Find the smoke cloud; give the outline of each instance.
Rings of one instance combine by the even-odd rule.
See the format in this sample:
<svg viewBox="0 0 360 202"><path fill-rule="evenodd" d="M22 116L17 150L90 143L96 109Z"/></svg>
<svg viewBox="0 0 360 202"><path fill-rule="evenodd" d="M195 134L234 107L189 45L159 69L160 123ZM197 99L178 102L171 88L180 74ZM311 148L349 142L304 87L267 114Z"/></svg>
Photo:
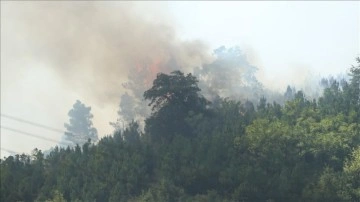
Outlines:
<svg viewBox="0 0 360 202"><path fill-rule="evenodd" d="M206 44L198 40L184 41L178 37L170 14L166 13L165 4L151 2L147 3L113 2L70 2L64 1L40 2L6 2L1 4L7 8L2 11L2 16L7 19L7 31L4 35L18 42L7 46L6 57L16 61L18 56L27 55L33 61L40 61L48 68L52 69L69 91L88 97L85 104L101 107L116 106L120 108L118 112L122 119L112 125L118 126L133 119L141 119L149 115L150 111L142 97L144 91L150 88L158 72L169 73L175 70L180 70L186 73L193 73L200 81L199 85L208 99L213 100L217 95L234 99L256 102L263 96L279 102L280 94L265 89L255 76L258 69L249 63L245 54L238 48L227 49L222 47L212 52Z"/></svg>
<svg viewBox="0 0 360 202"><path fill-rule="evenodd" d="M95 102L99 105L117 102L124 91L123 82L135 75L145 67L150 68L140 80L144 79L145 85L153 80L159 71L166 72L170 70L164 66L172 59L184 69L196 66L209 59L206 45L198 41L184 41L179 40L169 22L160 19L169 19L164 12L158 16L149 17L140 13L144 8L135 3L123 2L35 2L7 3L4 16L13 22L13 32L18 33L22 40L24 51L30 53L32 58L46 64L54 69L69 89L74 90L81 94L85 94L92 97ZM148 9L156 9L156 5ZM139 83L136 85L144 85L144 83Z"/></svg>

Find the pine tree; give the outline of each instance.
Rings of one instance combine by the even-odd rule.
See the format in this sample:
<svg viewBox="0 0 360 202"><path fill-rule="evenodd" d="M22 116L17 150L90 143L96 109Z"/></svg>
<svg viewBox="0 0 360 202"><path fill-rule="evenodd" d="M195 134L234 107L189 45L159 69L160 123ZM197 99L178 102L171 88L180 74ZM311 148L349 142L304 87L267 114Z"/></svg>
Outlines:
<svg viewBox="0 0 360 202"><path fill-rule="evenodd" d="M69 112L68 114L70 118L69 123L65 123L64 125L67 131L65 133L65 139L73 143L73 146L77 144L82 145L86 143L89 139L94 142L98 140L97 130L93 126L92 120L93 116L90 111L91 111L91 107L87 107L82 103L78 100L77 100L73 107Z"/></svg>

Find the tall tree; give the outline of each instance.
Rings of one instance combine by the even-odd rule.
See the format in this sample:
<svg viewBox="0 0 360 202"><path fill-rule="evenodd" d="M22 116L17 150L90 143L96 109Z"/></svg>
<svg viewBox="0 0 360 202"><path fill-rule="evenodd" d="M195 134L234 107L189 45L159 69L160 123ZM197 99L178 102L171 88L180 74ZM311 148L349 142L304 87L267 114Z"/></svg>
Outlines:
<svg viewBox="0 0 360 202"><path fill-rule="evenodd" d="M147 131L152 135L161 135L163 134L168 136L172 134L181 132L185 135L189 135L191 129L184 119L191 113L201 113L205 111L206 107L209 103L203 96L199 94L200 90L197 84L198 80L191 74L183 75L185 74L179 71L174 71L169 75L161 73L156 76L158 77L154 80L152 88L144 92L144 98L147 100L151 100L149 106L152 106L153 113L146 121Z"/></svg>
<svg viewBox="0 0 360 202"><path fill-rule="evenodd" d="M67 131L65 133L65 139L69 141L75 145L77 144L82 145L86 143L89 139L92 141L97 141L98 137L97 130L93 126L92 120L93 116L91 113L91 107L86 107L81 101L77 100L72 109L69 111L68 116L70 117L69 122L70 123L65 123L64 125Z"/></svg>
<svg viewBox="0 0 360 202"><path fill-rule="evenodd" d="M356 60L358 64L356 65L358 66L352 66L352 68L350 70L350 85L352 97L351 98L351 104L355 115L356 113L357 115L356 120L359 121L360 119L360 114L359 116L360 110L360 58L359 56Z"/></svg>
<svg viewBox="0 0 360 202"><path fill-rule="evenodd" d="M288 101L293 99L295 94L296 94L296 91L294 87L292 89L288 84L286 92L284 94L285 100Z"/></svg>

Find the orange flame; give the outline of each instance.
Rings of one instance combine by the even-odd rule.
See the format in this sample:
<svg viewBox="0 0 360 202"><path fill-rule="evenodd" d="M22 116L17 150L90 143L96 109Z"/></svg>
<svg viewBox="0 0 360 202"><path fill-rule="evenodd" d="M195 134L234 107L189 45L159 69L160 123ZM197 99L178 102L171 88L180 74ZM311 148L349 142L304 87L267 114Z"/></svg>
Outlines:
<svg viewBox="0 0 360 202"><path fill-rule="evenodd" d="M133 76L137 76L142 77L142 85L147 88L151 87L153 80L156 78L157 74L161 72L162 70L163 65L162 64L164 63L162 59L159 56L158 58L152 59L151 62L143 62L145 63L138 62L135 66L135 74L137 74Z"/></svg>

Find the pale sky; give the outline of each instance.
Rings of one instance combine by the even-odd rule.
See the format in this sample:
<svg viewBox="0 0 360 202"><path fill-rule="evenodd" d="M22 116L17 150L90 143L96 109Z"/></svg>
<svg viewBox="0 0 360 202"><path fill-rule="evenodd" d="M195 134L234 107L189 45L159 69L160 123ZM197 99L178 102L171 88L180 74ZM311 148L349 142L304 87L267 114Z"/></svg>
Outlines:
<svg viewBox="0 0 360 202"><path fill-rule="evenodd" d="M276 89L285 89L287 84L301 85L309 75L320 75L327 76L346 72L355 63L355 59L360 53L360 2L356 1L348 2L335 1L327 2L322 1L316 2L296 2L279 1L275 2L265 1L247 2L241 1L219 2L192 1L188 2L134 2L136 8L134 12L138 15L158 23L171 23L175 31L176 36L185 41L200 40L206 43L211 50L223 45L229 47L238 45L248 57L249 61L259 68L258 77L264 85ZM116 119L117 104L101 106L91 102L91 98L85 94L81 94L68 88L53 69L51 65L51 60L37 57L33 51L41 49L35 42L31 43L32 38L28 32L20 32L17 25L25 20L28 13L37 2L31 2L23 6L24 2L5 2L1 1L1 113L55 128L64 129L63 124L68 121L67 113L71 108L76 99L80 99L92 107L94 116L94 126L98 128L100 137L106 134L110 134L112 129L107 123ZM45 150L51 147L54 143L1 128L1 147L18 152L29 152L35 147ZM63 134L50 131L1 117L1 125L56 140L60 140ZM47 14L48 18L65 14L58 12ZM1 157L9 155L6 151L1 150ZM106 5L117 4L123 4L120 2L107 2ZM51 53L57 54L56 50L45 50ZM65 2L69 4L74 3L75 9L78 5L73 2ZM42 40L57 40L50 38L45 38Z"/></svg>
<svg viewBox="0 0 360 202"><path fill-rule="evenodd" d="M314 73L333 74L345 71L354 62L354 58L359 55L360 43L360 5L358 1L349 2L333 1L328 2L322 1L317 2L313 1L303 2L279 1L275 2L267 1L244 2L240 1L218 2L174 2L170 7L173 11L179 24L178 31L187 39L199 38L210 43L214 48L223 44L227 46L238 45L245 50L249 49L256 59L256 63L260 66L269 79L279 80L291 73L296 73L296 68L310 68Z"/></svg>

